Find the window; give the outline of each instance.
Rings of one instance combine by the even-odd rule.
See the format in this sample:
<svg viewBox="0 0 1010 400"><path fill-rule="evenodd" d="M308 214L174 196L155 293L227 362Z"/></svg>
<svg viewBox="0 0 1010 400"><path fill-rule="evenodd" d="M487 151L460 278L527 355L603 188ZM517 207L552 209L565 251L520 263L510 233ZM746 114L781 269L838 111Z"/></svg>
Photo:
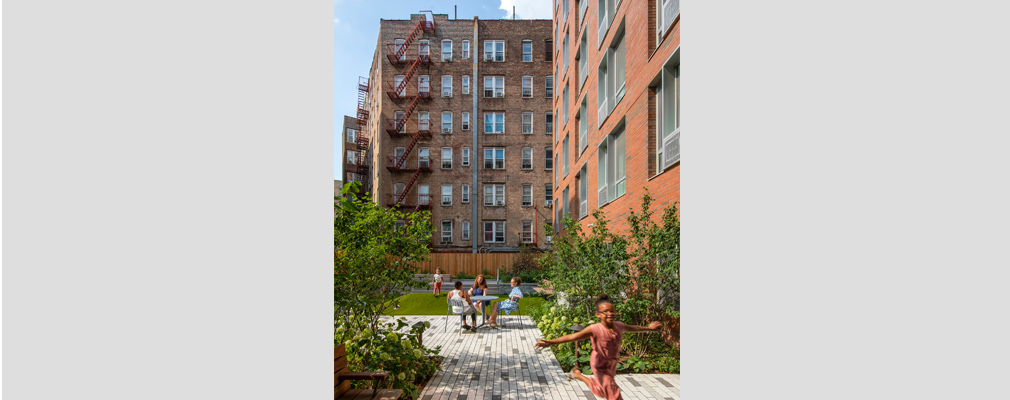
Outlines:
<svg viewBox="0 0 1010 400"><path fill-rule="evenodd" d="M452 169L452 147L443 147L441 150L441 169Z"/></svg>
<svg viewBox="0 0 1010 400"><path fill-rule="evenodd" d="M357 141L357 137L358 131L354 129L347 129L346 136L346 142L351 143L356 143Z"/></svg>
<svg viewBox="0 0 1010 400"><path fill-rule="evenodd" d="M469 166L470 164L470 148L468 147L463 147L462 150L462 166Z"/></svg>
<svg viewBox="0 0 1010 400"><path fill-rule="evenodd" d="M588 146L588 110L586 97L584 98L580 106L578 118L579 136L579 155L581 155Z"/></svg>
<svg viewBox="0 0 1010 400"><path fill-rule="evenodd" d="M584 164L576 178L579 189L578 195L579 195L578 201L579 205L579 219L585 218L588 214L588 198L587 194L588 190L588 181L587 166Z"/></svg>
<svg viewBox="0 0 1010 400"><path fill-rule="evenodd" d="M484 76L484 98L500 98L504 97L504 76Z"/></svg>
<svg viewBox="0 0 1010 400"><path fill-rule="evenodd" d="M660 84L656 91L657 98L657 147L657 173L661 172L680 160L680 150L679 146L680 132L680 100L679 89L680 85L679 66L680 52L678 48L662 70Z"/></svg>
<svg viewBox="0 0 1010 400"><path fill-rule="evenodd" d="M403 147L397 147L395 148L394 149L394 159L396 163L397 166L401 165L401 161L405 159L405 150L407 150Z"/></svg>
<svg viewBox="0 0 1010 400"><path fill-rule="evenodd" d="M569 104L568 87L566 84L563 90L562 101L563 122L563 126L566 124L569 118Z"/></svg>
<svg viewBox="0 0 1010 400"><path fill-rule="evenodd" d="M532 40L523 40L522 45L522 62L533 62L532 51Z"/></svg>
<svg viewBox="0 0 1010 400"><path fill-rule="evenodd" d="M419 55L424 56L428 56L429 54L429 41L427 40L419 40Z"/></svg>
<svg viewBox="0 0 1010 400"><path fill-rule="evenodd" d="M563 155L562 160L562 176L567 178L568 172L569 148L569 140L567 134L564 138L562 146Z"/></svg>
<svg viewBox="0 0 1010 400"><path fill-rule="evenodd" d="M426 112L418 112L418 131L427 131L430 129L429 122L429 113L425 111Z"/></svg>
<svg viewBox="0 0 1010 400"><path fill-rule="evenodd" d="M462 112L461 124L461 128L464 132L470 129L469 124L470 126L470 113L468 112Z"/></svg>
<svg viewBox="0 0 1010 400"><path fill-rule="evenodd" d="M418 185L418 205L428 206L430 203L429 184L423 183Z"/></svg>
<svg viewBox="0 0 1010 400"><path fill-rule="evenodd" d="M553 232L552 229L553 222L549 220L545 222L546 226L545 235L545 243L552 243L552 235L549 234Z"/></svg>
<svg viewBox="0 0 1010 400"><path fill-rule="evenodd" d="M442 184L442 188L441 190L442 194L441 199L441 205L447 206L452 204L452 184Z"/></svg>
<svg viewBox="0 0 1010 400"><path fill-rule="evenodd" d="M504 133L504 112L485 112L484 133L489 134L493 133L498 134Z"/></svg>
<svg viewBox="0 0 1010 400"><path fill-rule="evenodd" d="M568 68L569 48L567 39L569 35L566 31L562 40L563 44L562 49L562 71L560 75L563 80L567 72Z"/></svg>
<svg viewBox="0 0 1010 400"><path fill-rule="evenodd" d="M348 164L357 165L358 163L358 152L356 151L347 151L346 154L346 159Z"/></svg>
<svg viewBox="0 0 1010 400"><path fill-rule="evenodd" d="M397 198L404 192L405 188L405 184L403 183L394 183L393 189L394 193L394 201L396 197Z"/></svg>
<svg viewBox="0 0 1010 400"><path fill-rule="evenodd" d="M562 13L562 24L567 24L568 20L569 5L569 1L567 0L563 0L561 1Z"/></svg>
<svg viewBox="0 0 1010 400"><path fill-rule="evenodd" d="M546 112L545 115L545 126L546 134L551 135L554 133L553 126L553 112Z"/></svg>
<svg viewBox="0 0 1010 400"><path fill-rule="evenodd" d="M570 216L569 211L570 196L569 195L569 188L565 187L563 191L562 201L562 205L561 210L563 215Z"/></svg>
<svg viewBox="0 0 1010 400"><path fill-rule="evenodd" d="M533 112L523 112L522 117L522 134L532 134L533 132L532 124L533 118Z"/></svg>
<svg viewBox="0 0 1010 400"><path fill-rule="evenodd" d="M405 40L403 39L394 39L394 51L398 53L399 53L403 46L404 46ZM405 59L406 53L404 50L403 54L400 55L397 60L400 61L404 61Z"/></svg>
<svg viewBox="0 0 1010 400"><path fill-rule="evenodd" d="M504 40L485 40L484 43L485 50L484 56L484 60L486 61L503 62L505 49L504 44Z"/></svg>
<svg viewBox="0 0 1010 400"><path fill-rule="evenodd" d="M442 75L442 97L452 97L452 75Z"/></svg>
<svg viewBox="0 0 1010 400"><path fill-rule="evenodd" d="M484 206L505 206L504 188L504 184L486 184L484 187Z"/></svg>
<svg viewBox="0 0 1010 400"><path fill-rule="evenodd" d="M549 147L548 147L546 148L545 149L545 170L552 170L553 168L553 149Z"/></svg>
<svg viewBox="0 0 1010 400"><path fill-rule="evenodd" d="M418 78L418 89L419 95L425 97L430 96L430 77L427 75L420 75Z"/></svg>
<svg viewBox="0 0 1010 400"><path fill-rule="evenodd" d="M452 112L448 111L444 111L442 114L442 134L452 134Z"/></svg>
<svg viewBox="0 0 1010 400"><path fill-rule="evenodd" d="M560 168L559 166L560 162L560 158L555 158L554 179L554 181L556 185L560 185L561 180L559 176L560 172Z"/></svg>
<svg viewBox="0 0 1010 400"><path fill-rule="evenodd" d="M504 169L504 148L485 148L485 153L484 158L485 164L484 169Z"/></svg>
<svg viewBox="0 0 1010 400"><path fill-rule="evenodd" d="M545 196L545 200L544 204L549 207L552 205L553 196L552 189L550 184L545 184L544 190Z"/></svg>
<svg viewBox="0 0 1010 400"><path fill-rule="evenodd" d="M533 76L523 76L522 79L522 97L527 98L533 97L532 93L533 87Z"/></svg>
<svg viewBox="0 0 1010 400"><path fill-rule="evenodd" d="M615 133L604 138L598 150L598 205L601 206L625 194L625 166L626 161L624 128L622 127Z"/></svg>
<svg viewBox="0 0 1010 400"><path fill-rule="evenodd" d="M588 76L588 45L587 43L588 31L584 31L579 44L579 49L576 57L579 62L578 68L579 68L579 87L581 91Z"/></svg>
<svg viewBox="0 0 1010 400"><path fill-rule="evenodd" d="M406 225L405 221L401 220L397 220L394 224L394 231L398 231L402 230L405 226Z"/></svg>
<svg viewBox="0 0 1010 400"><path fill-rule="evenodd" d="M461 187L461 198L462 198L461 202L464 203L469 203L470 201L470 185L468 184L462 184Z"/></svg>
<svg viewBox="0 0 1010 400"><path fill-rule="evenodd" d="M462 223L462 235L461 239L464 240L470 240L470 221L468 220L463 220Z"/></svg>
<svg viewBox="0 0 1010 400"><path fill-rule="evenodd" d="M429 148L419 148L418 153L418 168L429 168L430 166Z"/></svg>
<svg viewBox="0 0 1010 400"><path fill-rule="evenodd" d="M527 170L531 170L533 165L532 160L532 148L528 147L522 147L522 169Z"/></svg>
<svg viewBox="0 0 1010 400"><path fill-rule="evenodd" d="M485 231L485 235L484 242L489 243L505 243L505 221L484 221Z"/></svg>
<svg viewBox="0 0 1010 400"><path fill-rule="evenodd" d="M532 243L532 221L524 220L522 223L522 243Z"/></svg>
<svg viewBox="0 0 1010 400"><path fill-rule="evenodd" d="M553 40L549 39L545 40L545 61L552 61L553 59Z"/></svg>
<svg viewBox="0 0 1010 400"><path fill-rule="evenodd" d="M553 96L553 88L554 84L553 81L553 77L552 75L550 76L546 76L545 79L545 97L548 98L552 98Z"/></svg>
<svg viewBox="0 0 1010 400"><path fill-rule="evenodd" d="M452 220L442 220L441 223L441 244L452 243Z"/></svg>
<svg viewBox="0 0 1010 400"><path fill-rule="evenodd" d="M625 94L625 47L623 37L623 25L613 41L613 45L607 49L606 55L602 57L598 73L598 126L602 126L602 124Z"/></svg>
<svg viewBox="0 0 1010 400"><path fill-rule="evenodd" d="M522 184L522 206L532 206L532 184Z"/></svg>
<svg viewBox="0 0 1010 400"><path fill-rule="evenodd" d="M462 53L461 58L464 59L469 59L470 57L470 41L468 40L463 40L462 43Z"/></svg>
<svg viewBox="0 0 1010 400"><path fill-rule="evenodd" d="M598 7L598 40L597 47L603 42L610 25L612 14L607 11L609 11L608 2L611 6L614 0L599 0Z"/></svg>
<svg viewBox="0 0 1010 400"><path fill-rule="evenodd" d="M452 41L448 39L442 41L441 61L446 62L452 62Z"/></svg>
<svg viewBox="0 0 1010 400"><path fill-rule="evenodd" d="M462 94L470 94L470 76L468 75L463 75L462 78Z"/></svg>
<svg viewBox="0 0 1010 400"><path fill-rule="evenodd" d="M406 87L403 83L405 76L403 75L395 75L393 84L394 88L396 97L405 97L405 91Z"/></svg>
<svg viewBox="0 0 1010 400"><path fill-rule="evenodd" d="M404 111L395 111L394 114L394 128L399 127L395 130L399 133L405 133L406 121L404 121L405 115Z"/></svg>
<svg viewBox="0 0 1010 400"><path fill-rule="evenodd" d="M661 2L662 11L657 10L656 14L657 28L657 36L658 34L657 44L662 41L663 37L679 14L679 0L656 0Z"/></svg>

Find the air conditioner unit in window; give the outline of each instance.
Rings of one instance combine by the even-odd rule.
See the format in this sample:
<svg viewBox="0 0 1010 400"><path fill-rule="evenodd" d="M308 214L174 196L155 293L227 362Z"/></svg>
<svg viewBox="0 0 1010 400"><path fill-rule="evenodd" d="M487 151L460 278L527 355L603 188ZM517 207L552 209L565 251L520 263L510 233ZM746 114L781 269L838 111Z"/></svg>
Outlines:
<svg viewBox="0 0 1010 400"><path fill-rule="evenodd" d="M503 206L504 204L504 200L500 199L495 201L495 205L499 206Z"/></svg>
<svg viewBox="0 0 1010 400"><path fill-rule="evenodd" d="M502 89L496 89L494 95L494 97L503 98L504 96L504 90Z"/></svg>
<svg viewBox="0 0 1010 400"><path fill-rule="evenodd" d="M441 242L442 244L451 243L452 241L452 239L451 234L447 235L443 234L443 235L441 238Z"/></svg>
<svg viewBox="0 0 1010 400"><path fill-rule="evenodd" d="M547 235L546 237L545 235L545 241L549 243L552 242L552 237L551 235Z"/></svg>
<svg viewBox="0 0 1010 400"><path fill-rule="evenodd" d="M545 201L545 208L550 209L552 206L552 200L550 199L546 200Z"/></svg>
<svg viewBox="0 0 1010 400"><path fill-rule="evenodd" d="M452 133L452 128L450 127L443 127L442 129L442 133Z"/></svg>
<svg viewBox="0 0 1010 400"><path fill-rule="evenodd" d="M442 92L442 97L452 97L452 90L450 89L443 89Z"/></svg>

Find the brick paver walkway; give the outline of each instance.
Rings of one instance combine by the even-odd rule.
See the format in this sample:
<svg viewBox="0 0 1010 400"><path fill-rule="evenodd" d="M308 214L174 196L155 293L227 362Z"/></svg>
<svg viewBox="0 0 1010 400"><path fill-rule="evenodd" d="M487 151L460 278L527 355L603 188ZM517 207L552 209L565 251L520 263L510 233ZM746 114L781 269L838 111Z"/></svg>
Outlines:
<svg viewBox="0 0 1010 400"><path fill-rule="evenodd" d="M535 399L568 400L597 399L583 382L576 380L569 381L550 350L536 351L534 345L541 337L541 333L528 317L522 317L521 325L510 321L508 327L497 330L481 328L477 334L458 334L459 315L449 317L448 331L443 332L446 321L445 316L406 316L408 326L420 321L430 321L432 326L424 333L423 342L429 348L442 347L440 354L445 358L437 373L425 387L420 396L420 400L482 400ZM625 400L649 399L680 400L680 374L618 374L616 379ZM384 317L388 322L393 317Z"/></svg>

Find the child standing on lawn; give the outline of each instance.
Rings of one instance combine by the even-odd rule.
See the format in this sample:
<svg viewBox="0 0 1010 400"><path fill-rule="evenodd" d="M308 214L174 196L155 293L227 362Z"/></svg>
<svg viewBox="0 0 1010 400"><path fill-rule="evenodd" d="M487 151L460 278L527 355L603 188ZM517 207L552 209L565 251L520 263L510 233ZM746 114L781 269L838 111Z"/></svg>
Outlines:
<svg viewBox="0 0 1010 400"><path fill-rule="evenodd" d="M596 314L601 323L593 324L579 332L567 335L551 340L543 340L535 344L537 348L542 348L578 340L591 339L592 349L590 364L593 374L592 378L584 376L579 369L573 369L569 379L579 379L588 385L594 395L604 397L608 400L622 400L620 390L615 381L617 361L622 339L624 333L659 331L661 322L652 322L646 327L634 325L627 325L619 321L615 321L616 313L614 306L607 295L603 294L595 301Z"/></svg>
<svg viewBox="0 0 1010 400"><path fill-rule="evenodd" d="M440 291L443 280L441 273L440 268L437 268L433 277L433 296L437 296L441 293Z"/></svg>

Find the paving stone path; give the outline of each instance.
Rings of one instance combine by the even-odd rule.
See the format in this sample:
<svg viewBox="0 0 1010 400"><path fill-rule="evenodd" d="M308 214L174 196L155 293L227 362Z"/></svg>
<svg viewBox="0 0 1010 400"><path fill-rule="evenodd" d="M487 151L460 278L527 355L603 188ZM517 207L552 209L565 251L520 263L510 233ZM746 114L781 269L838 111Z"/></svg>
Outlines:
<svg viewBox="0 0 1010 400"><path fill-rule="evenodd" d="M433 349L441 345L440 355L445 357L438 371L421 392L420 400L480 400L539 399L562 400L603 399L594 396L583 382L576 380L568 381L567 376L550 350L536 351L534 345L541 337L541 332L528 317L512 318L507 327L496 330L481 327L478 334L459 334L459 319L458 315L448 317L448 330L445 316L404 316L409 324L402 332L409 331L409 326L426 320L432 325L423 335L424 346ZM618 374L616 379L625 400L649 399L680 400L680 374ZM387 321L392 321L394 317L382 317Z"/></svg>

